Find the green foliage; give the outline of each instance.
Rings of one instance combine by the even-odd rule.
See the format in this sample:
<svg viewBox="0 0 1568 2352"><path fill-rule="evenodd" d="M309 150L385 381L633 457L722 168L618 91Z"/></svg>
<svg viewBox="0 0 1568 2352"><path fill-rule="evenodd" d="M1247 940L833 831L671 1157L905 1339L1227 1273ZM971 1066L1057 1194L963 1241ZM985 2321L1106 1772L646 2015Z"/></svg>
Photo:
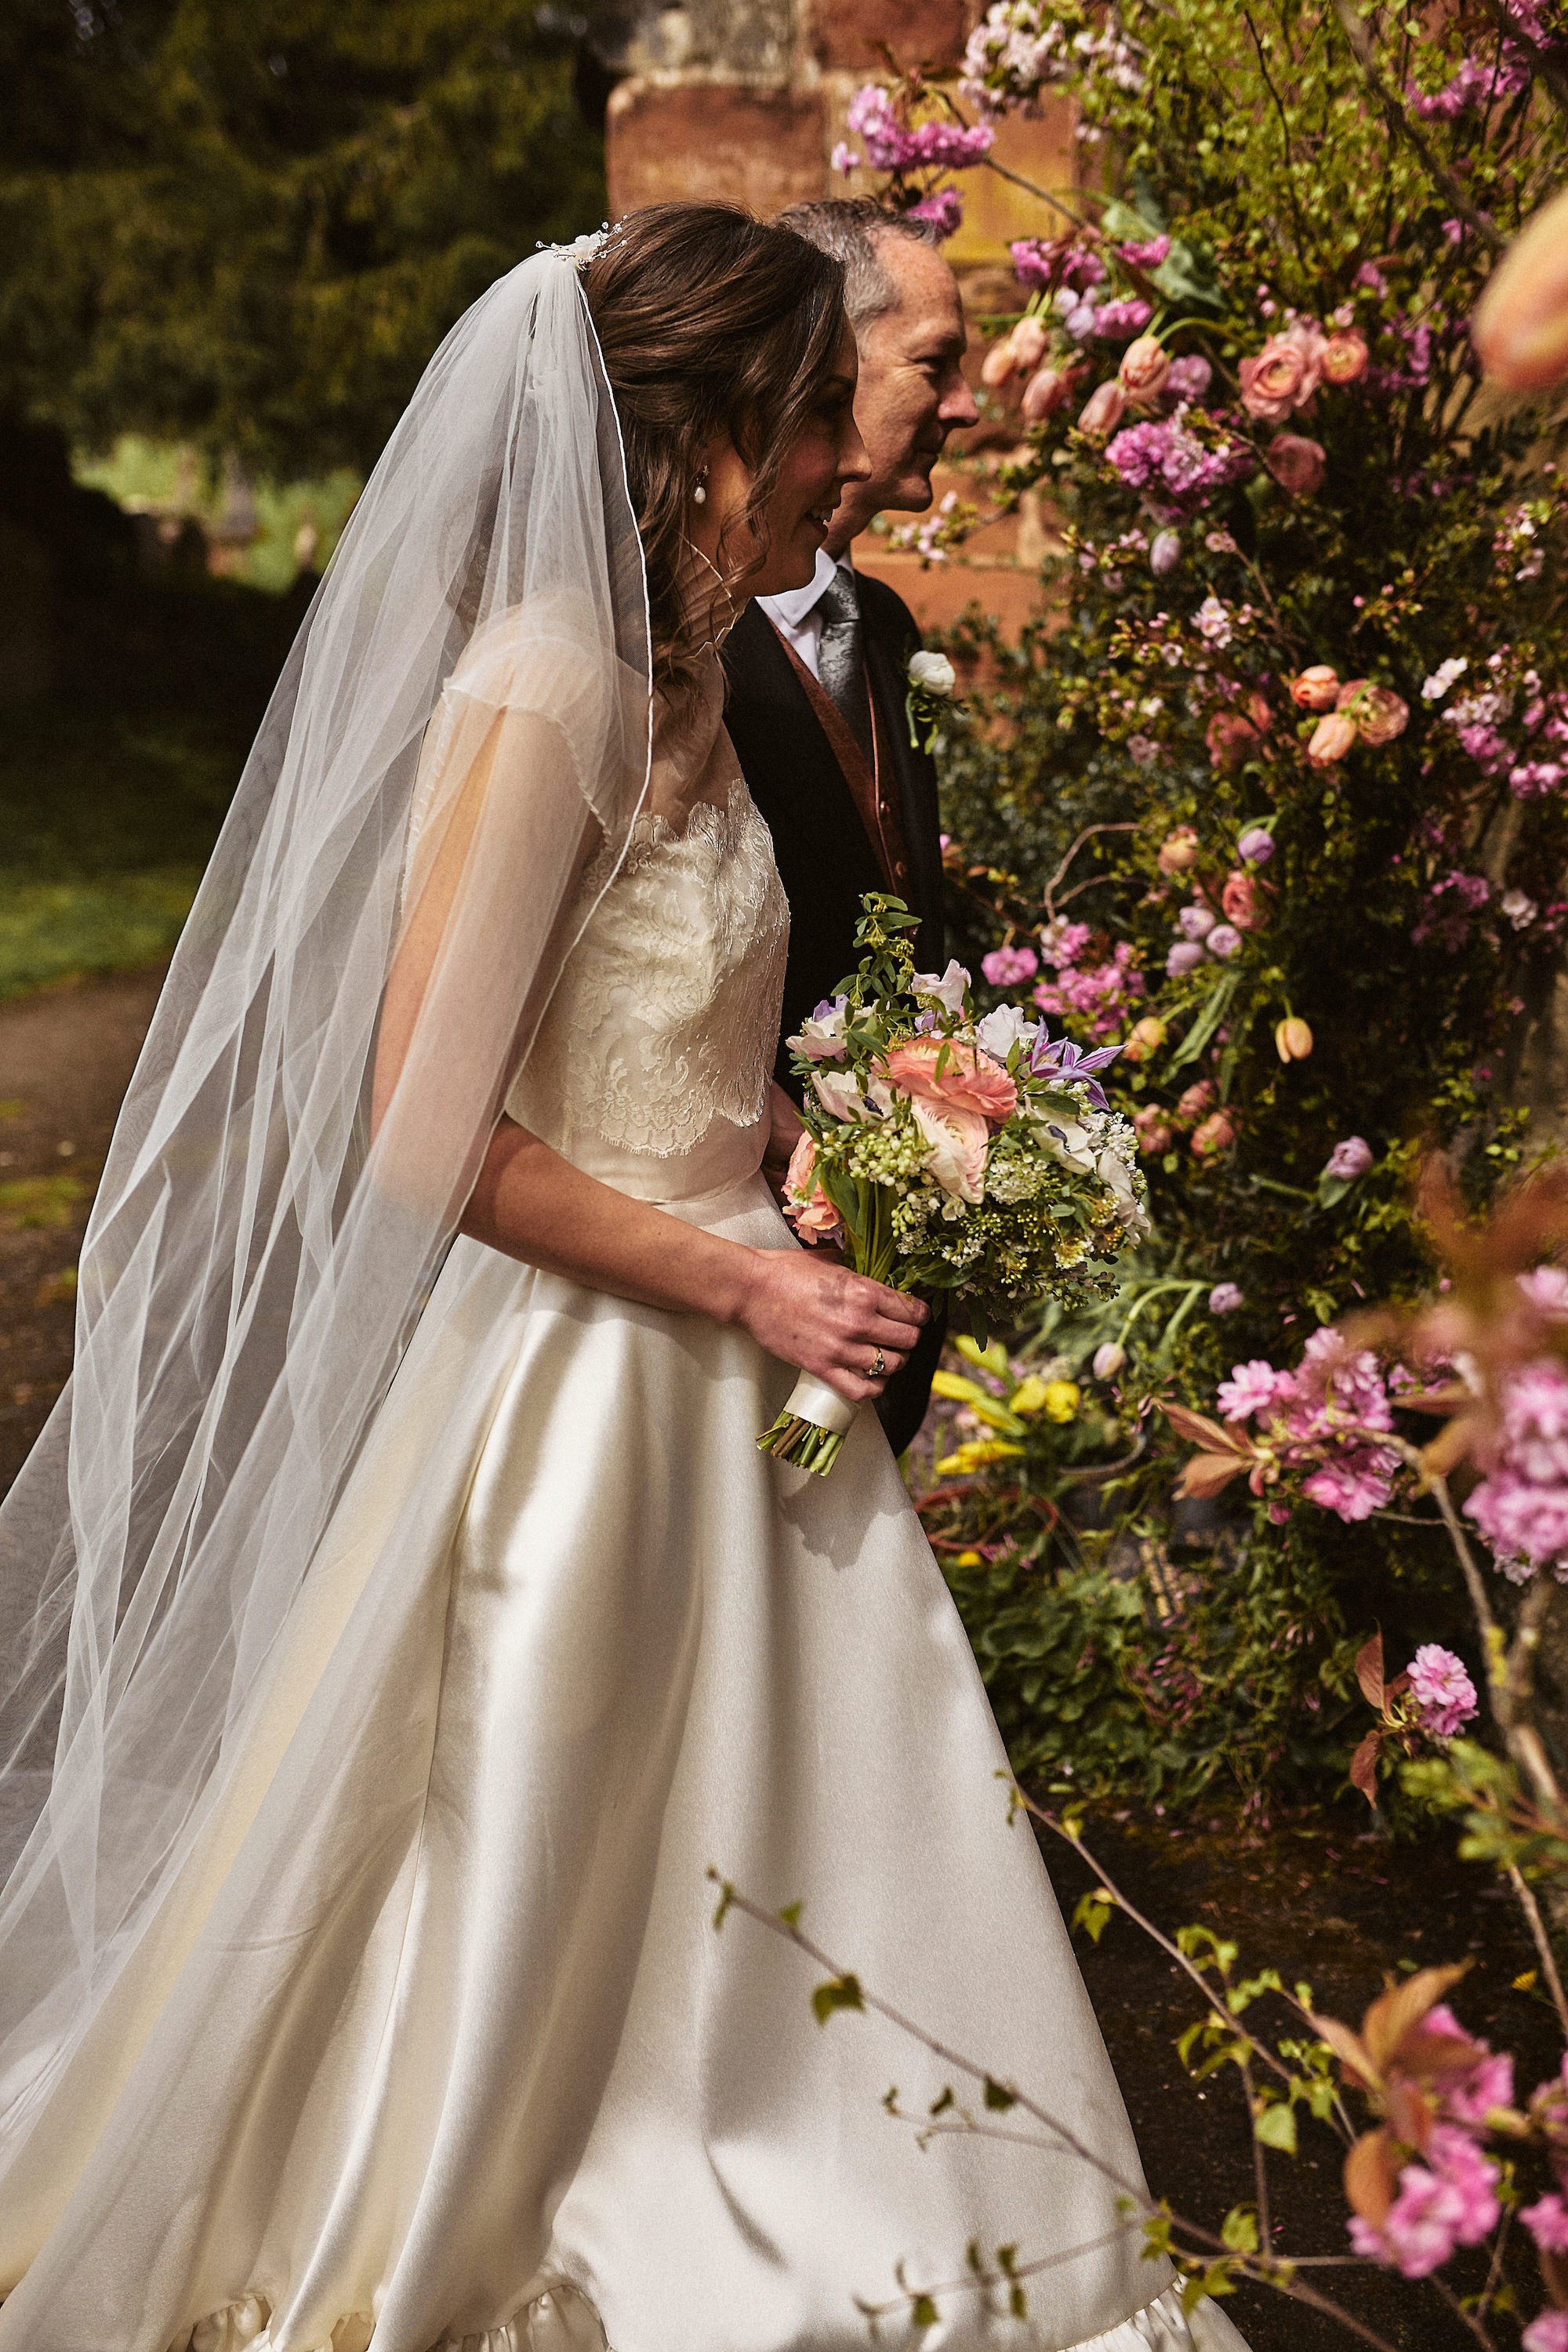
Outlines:
<svg viewBox="0 0 1568 2352"><path fill-rule="evenodd" d="M0 408L26 409L100 446L127 428L235 451L261 473L362 467L374 457L440 335L488 283L535 247L595 226L605 206L599 145L574 109L570 56L531 0L268 0L237 10L201 0L121 0L114 7L14 0L0 22L0 223L8 261L0 293Z"/></svg>
<svg viewBox="0 0 1568 2352"><path fill-rule="evenodd" d="M1004 504L1039 488L1060 530L1047 614L1010 646L976 616L952 639L981 722L944 750L953 926L967 962L1005 943L1039 954L1048 1017L1088 1044L1139 1033L1112 1085L1143 1135L1155 1233L1110 1308L1067 1327L1050 1309L1015 1351L1014 1372L1084 1370L1097 1348L1122 1349L1068 1449L1037 1424L1023 1482L1060 1507L1107 1464L1074 1548L998 1552L1019 1460L976 1461L932 1520L955 1552L987 1531L985 1566L952 1571L1020 1770L1075 1769L1102 1785L1190 1791L1222 1766L1241 1780L1342 1772L1356 1719L1345 1706L1347 1637L1383 1620L1427 1639L1457 1620L1441 1536L1378 1518L1351 1527L1304 1505L1285 1524L1238 1491L1181 1519L1172 1491L1184 1453L1152 1403L1164 1395L1213 1412L1215 1384L1237 1360L1291 1365L1317 1326L1428 1286L1433 1270L1411 1198L1422 1155L1447 1150L1478 1204L1524 1159L1531 1021L1554 987L1565 923L1568 511L1539 415L1483 390L1467 327L1499 244L1563 176L1564 125L1545 89L1504 79L1497 101L1423 118L1405 94L1443 88L1468 57L1498 61L1496 28L1375 11L1131 0L1110 23L1137 64L1134 88L1090 59L1074 82L1106 176L1039 220L1048 249L1001 330L1029 315L1068 392L1001 467ZM1142 301L1166 358L1207 364L1208 384L1079 425L1086 395L1115 381L1122 341L1071 338L1057 295L1074 248L1100 264L1102 296ZM1290 323L1342 341L1345 369L1268 413L1243 372ZM1179 1591L1173 1644L1193 1690L1174 1706L1158 1671L1139 1546ZM1301 673L1324 670L1357 728L1331 746ZM1230 927L1229 953L1171 953L1183 913ZM1328 1174L1330 1154L1363 1138L1371 1167ZM1205 1303L1219 1283L1241 1294L1223 1321ZM1241 837L1262 829L1273 848L1243 857ZM1167 427L1188 437L1164 471Z"/></svg>

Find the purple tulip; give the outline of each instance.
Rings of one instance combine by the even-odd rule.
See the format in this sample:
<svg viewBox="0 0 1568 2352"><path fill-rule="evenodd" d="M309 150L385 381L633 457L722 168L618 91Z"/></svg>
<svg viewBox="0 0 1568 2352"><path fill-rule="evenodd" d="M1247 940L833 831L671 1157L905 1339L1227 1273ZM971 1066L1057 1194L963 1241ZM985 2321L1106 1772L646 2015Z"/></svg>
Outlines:
<svg viewBox="0 0 1568 2352"><path fill-rule="evenodd" d="M1274 856L1275 845L1271 835L1263 827L1252 827L1243 834L1237 844L1237 853L1242 860L1257 866L1265 865Z"/></svg>
<svg viewBox="0 0 1568 2352"><path fill-rule="evenodd" d="M1200 942L1179 939L1171 948L1167 956L1165 967L1167 976L1178 978L1191 971L1205 961L1205 950Z"/></svg>
<svg viewBox="0 0 1568 2352"><path fill-rule="evenodd" d="M1209 953L1223 960L1233 955L1241 945L1241 932L1228 923L1217 923L1206 935L1205 945Z"/></svg>
<svg viewBox="0 0 1568 2352"><path fill-rule="evenodd" d="M1358 1136L1352 1136L1336 1145L1322 1172L1325 1178L1354 1181L1366 1173L1373 1164L1373 1153L1365 1139Z"/></svg>
<svg viewBox="0 0 1568 2352"><path fill-rule="evenodd" d="M1177 918L1179 929L1184 938L1191 941L1201 941L1214 929L1216 919L1211 909L1200 904L1194 904L1182 908Z"/></svg>
<svg viewBox="0 0 1568 2352"><path fill-rule="evenodd" d="M1175 530L1167 528L1157 531L1150 545L1149 561L1151 571L1157 576L1163 576L1173 569L1180 560L1182 552L1181 536Z"/></svg>

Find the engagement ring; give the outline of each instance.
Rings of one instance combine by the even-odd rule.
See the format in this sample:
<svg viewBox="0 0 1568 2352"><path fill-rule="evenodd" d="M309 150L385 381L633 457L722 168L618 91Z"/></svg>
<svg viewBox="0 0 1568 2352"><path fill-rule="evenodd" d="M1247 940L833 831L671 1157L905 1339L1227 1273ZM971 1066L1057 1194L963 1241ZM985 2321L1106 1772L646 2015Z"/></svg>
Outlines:
<svg viewBox="0 0 1568 2352"><path fill-rule="evenodd" d="M879 1379L885 1376L886 1369L885 1359L883 1349L879 1346L876 1352L875 1358L867 1376L870 1379Z"/></svg>

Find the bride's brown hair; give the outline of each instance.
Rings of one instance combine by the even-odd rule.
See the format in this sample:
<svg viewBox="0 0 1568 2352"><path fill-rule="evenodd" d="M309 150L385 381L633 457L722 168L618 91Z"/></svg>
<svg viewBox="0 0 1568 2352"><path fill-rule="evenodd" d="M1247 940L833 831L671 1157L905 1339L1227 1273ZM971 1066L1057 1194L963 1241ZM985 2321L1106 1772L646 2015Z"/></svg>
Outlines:
<svg viewBox="0 0 1568 2352"><path fill-rule="evenodd" d="M763 510L776 483L781 460L829 376L845 326L842 267L792 230L763 225L737 206L672 201L627 213L584 273L584 289L617 410L647 571L657 677L672 684L703 639L718 632L707 622L694 639L686 604L693 570L687 535L705 446L722 431L754 474L745 517L761 541ZM712 622L721 628L729 614L716 583Z"/></svg>

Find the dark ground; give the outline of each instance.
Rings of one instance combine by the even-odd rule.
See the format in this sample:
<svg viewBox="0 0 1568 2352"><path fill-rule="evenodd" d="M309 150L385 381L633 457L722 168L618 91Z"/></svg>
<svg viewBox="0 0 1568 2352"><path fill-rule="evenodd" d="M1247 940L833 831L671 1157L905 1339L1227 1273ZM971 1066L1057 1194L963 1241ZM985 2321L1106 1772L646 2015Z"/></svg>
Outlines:
<svg viewBox="0 0 1568 2352"><path fill-rule="evenodd" d="M1446 1840L1398 1846L1366 1832L1364 1816L1347 1803L1341 1813L1248 1832L1233 1821L1090 1820L1086 1839L1136 1905L1166 1929L1199 1922L1236 1937L1247 1969L1275 1964L1287 1983L1308 1978L1320 2008L1356 2023L1386 1970L1463 1958L1475 1964L1454 2000L1466 2025L1520 2053L1526 2092L1560 2057L1552 2018L1536 1995L1512 1987L1534 1958L1510 1900L1481 1871L1458 1864ZM0 1004L0 1486L9 1484L69 1370L72 1330L71 1278L93 1183L157 994L156 972L92 981ZM1129 1921L1114 1917L1097 1947L1081 1934L1074 1941L1138 2134L1152 2186L1179 2211L1209 2227L1252 2193L1251 2161L1239 2091L1231 2069L1197 2086L1186 2081L1173 2050L1177 2034L1200 2013L1194 1989ZM1337 2148L1326 2132L1304 2121L1300 2158L1269 2157L1278 2244L1298 2253L1341 2253L1346 2247ZM1399 2352L1460 2352L1476 2339L1436 2298L1360 2268L1329 2274L1347 2305ZM1271 2297L1244 2292L1226 2305L1258 2352L1330 2352L1356 2340L1321 2317ZM1067 1916L1090 1880L1082 1862L1054 1841L1046 1858ZM1020 2252L1027 2253L1026 2217L1019 2217Z"/></svg>

